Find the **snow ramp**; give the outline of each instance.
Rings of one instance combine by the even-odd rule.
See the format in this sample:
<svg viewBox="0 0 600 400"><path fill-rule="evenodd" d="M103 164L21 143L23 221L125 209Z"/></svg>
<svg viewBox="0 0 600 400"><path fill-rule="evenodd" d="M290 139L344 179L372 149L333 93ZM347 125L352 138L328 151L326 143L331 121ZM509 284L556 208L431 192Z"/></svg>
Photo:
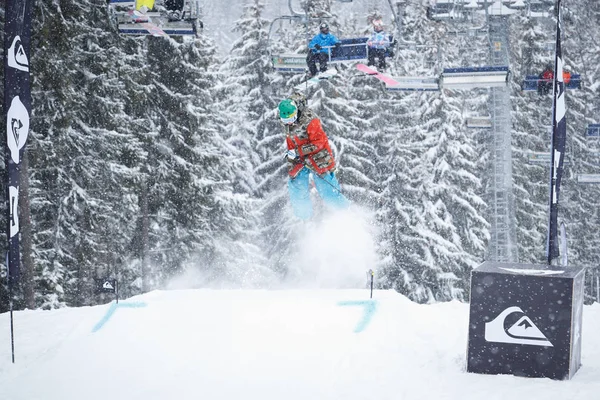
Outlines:
<svg viewBox="0 0 600 400"><path fill-rule="evenodd" d="M419 306L394 291L375 291L372 300L365 290L186 290L158 291L102 306L43 311L15 312L16 364L10 362L9 315L0 315L0 397L4 400L208 399L313 400L422 399L483 400L520 398L529 399L562 399L595 400L600 392L600 339L595 334L600 326L600 306L586 306L584 313L583 366L573 380L564 382L541 379L478 375L465 372L468 319L468 305L456 302Z"/></svg>

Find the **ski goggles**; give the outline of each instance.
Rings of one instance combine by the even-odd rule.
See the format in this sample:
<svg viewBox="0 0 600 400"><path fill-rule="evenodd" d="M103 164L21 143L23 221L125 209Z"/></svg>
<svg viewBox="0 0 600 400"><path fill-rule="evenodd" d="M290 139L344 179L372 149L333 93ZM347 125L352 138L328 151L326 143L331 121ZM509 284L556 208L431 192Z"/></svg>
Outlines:
<svg viewBox="0 0 600 400"><path fill-rule="evenodd" d="M297 112L294 112L293 114L286 118L281 117L280 120L281 118L282 123L287 125L296 122L297 118Z"/></svg>

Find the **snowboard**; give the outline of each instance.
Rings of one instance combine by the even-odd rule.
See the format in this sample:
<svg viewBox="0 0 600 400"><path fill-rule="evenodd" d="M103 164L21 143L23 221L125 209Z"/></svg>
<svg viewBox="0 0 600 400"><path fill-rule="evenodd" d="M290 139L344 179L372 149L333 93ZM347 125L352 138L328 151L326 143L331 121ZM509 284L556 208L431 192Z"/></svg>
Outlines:
<svg viewBox="0 0 600 400"><path fill-rule="evenodd" d="M315 76L308 79L293 87L297 91L302 91L314 86L318 85L321 81L329 79L337 75L337 70L332 68L320 73Z"/></svg>
<svg viewBox="0 0 600 400"><path fill-rule="evenodd" d="M356 66L358 70L367 74L371 75L387 84L389 86L394 86L399 85L399 82L388 76L381 73L375 69L368 66L364 64L357 64Z"/></svg>
<svg viewBox="0 0 600 400"><path fill-rule="evenodd" d="M139 23L141 27L148 31L150 35L155 36L168 36L162 29L152 22L150 18L147 14L137 10L131 10L128 12L134 23Z"/></svg>
<svg viewBox="0 0 600 400"><path fill-rule="evenodd" d="M160 36L164 36L164 37L168 36L163 30L156 25L152 23L148 22L149 23L142 23L141 26L145 29L153 36L160 37Z"/></svg>

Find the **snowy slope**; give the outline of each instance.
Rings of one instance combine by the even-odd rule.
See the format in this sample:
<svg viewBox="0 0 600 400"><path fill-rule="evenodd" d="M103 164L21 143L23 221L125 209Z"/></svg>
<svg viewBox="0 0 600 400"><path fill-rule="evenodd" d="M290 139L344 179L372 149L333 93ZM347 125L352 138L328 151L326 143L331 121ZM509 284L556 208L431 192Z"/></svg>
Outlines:
<svg viewBox="0 0 600 400"><path fill-rule="evenodd" d="M0 316L0 399L12 400L175 399L345 399L425 399L491 400L496 399L598 399L600 391L600 339L596 333L600 327L600 305L586 306L584 312L583 366L572 381L478 375L465 372L468 306L457 302L431 305L418 305L391 291L376 291L371 302L368 290L174 290L153 292L122 301L117 309L112 305L49 311L24 311L15 313L16 365L10 364L9 320L8 313Z"/></svg>

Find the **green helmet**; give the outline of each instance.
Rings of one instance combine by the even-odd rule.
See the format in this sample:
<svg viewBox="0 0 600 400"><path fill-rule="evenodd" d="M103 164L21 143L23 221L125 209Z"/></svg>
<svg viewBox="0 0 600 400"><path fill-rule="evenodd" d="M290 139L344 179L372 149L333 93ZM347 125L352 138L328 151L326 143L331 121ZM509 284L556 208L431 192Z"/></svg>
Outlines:
<svg viewBox="0 0 600 400"><path fill-rule="evenodd" d="M293 100L289 99L284 99L279 104L279 115L281 120L285 123L290 123L294 122L297 118L298 112L298 108L296 104Z"/></svg>

